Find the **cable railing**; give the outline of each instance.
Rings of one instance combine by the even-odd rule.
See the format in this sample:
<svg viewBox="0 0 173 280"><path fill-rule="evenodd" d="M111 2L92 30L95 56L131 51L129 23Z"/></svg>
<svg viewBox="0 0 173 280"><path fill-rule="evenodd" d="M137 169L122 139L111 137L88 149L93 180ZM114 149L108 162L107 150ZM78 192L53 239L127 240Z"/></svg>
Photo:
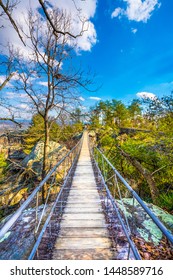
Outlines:
<svg viewBox="0 0 173 280"><path fill-rule="evenodd" d="M107 199L107 211L111 207L112 214L108 213L113 219L115 213L116 214L129 244L129 250L127 259L130 255L130 249L133 253L135 259L142 259L135 244L132 237L136 236L137 229L136 218L133 212L133 209L138 209L137 215L139 215L140 211L144 211L145 215L151 220L158 229L162 236L164 236L167 240L171 247L173 243L173 236L171 233L156 216L143 201L139 196L126 181L106 157L101 150L96 147L92 148L92 153L99 177L100 177L102 182L103 188L102 192ZM126 203L128 199L132 213L130 213Z"/></svg>
<svg viewBox="0 0 173 280"><path fill-rule="evenodd" d="M57 163L40 183L12 216L5 222L0 230L0 243L7 242L12 235L19 226L22 222L28 219L32 221L29 225L30 229L30 236L27 238L30 245L30 252L32 252L32 256L30 255L29 259L32 259L36 251L33 251L34 244L37 243L36 248L39 244L37 240L40 242L47 225L56 206L58 206L59 215L62 215L63 205L64 204L68 194L67 189L63 192L68 181L71 180L70 175L78 159L83 141L83 136L76 145ZM25 229L20 228L23 234L25 240ZM23 250L23 248L19 248L19 250ZM22 245L25 246L24 241ZM44 192L44 198L42 197Z"/></svg>

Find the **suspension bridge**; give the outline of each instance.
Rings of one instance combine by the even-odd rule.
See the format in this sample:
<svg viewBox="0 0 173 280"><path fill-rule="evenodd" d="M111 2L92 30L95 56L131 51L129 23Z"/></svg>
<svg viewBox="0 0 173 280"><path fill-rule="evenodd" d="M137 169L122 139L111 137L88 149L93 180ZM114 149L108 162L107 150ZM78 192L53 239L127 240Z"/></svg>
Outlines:
<svg viewBox="0 0 173 280"><path fill-rule="evenodd" d="M82 138L77 144L65 157L60 160L18 209L14 214L6 218L3 222L0 231L0 259L55 259L62 260L66 259L79 260L103 260L136 259L140 260L142 258L133 239L133 235L135 232L135 219L132 212L132 219L129 221L123 197L124 191L128 192L133 207L138 207L139 210L142 209L160 231L171 247L173 244L173 236L170 232L147 206L137 194L98 148L92 148L89 142L88 132L84 131ZM41 198L42 189L45 184L47 189L44 205Z"/></svg>

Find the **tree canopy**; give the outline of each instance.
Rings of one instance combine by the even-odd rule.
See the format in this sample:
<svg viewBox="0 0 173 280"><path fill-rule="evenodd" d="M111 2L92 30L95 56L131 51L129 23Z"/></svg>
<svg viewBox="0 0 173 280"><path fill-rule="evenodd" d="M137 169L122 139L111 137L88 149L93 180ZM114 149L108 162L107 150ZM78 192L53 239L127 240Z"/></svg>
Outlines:
<svg viewBox="0 0 173 280"><path fill-rule="evenodd" d="M97 143L104 151L113 164L143 198L147 201L152 201L156 204L161 206L170 211L173 211L173 187L172 183L173 175L173 166L172 162L173 158L173 144L172 140L173 132L172 125L173 120L172 109L173 102L172 93L168 96L164 96L160 98L137 100L133 100L130 105L127 106L120 101L112 100L113 101L100 102L92 111L91 124L91 128L97 132Z"/></svg>

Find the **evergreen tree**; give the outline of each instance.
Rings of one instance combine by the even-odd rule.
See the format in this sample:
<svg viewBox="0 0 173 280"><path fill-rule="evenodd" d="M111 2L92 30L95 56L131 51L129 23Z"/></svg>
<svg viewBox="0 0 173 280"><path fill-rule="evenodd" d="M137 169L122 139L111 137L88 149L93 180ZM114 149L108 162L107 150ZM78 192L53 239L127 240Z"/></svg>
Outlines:
<svg viewBox="0 0 173 280"><path fill-rule="evenodd" d="M31 124L27 130L24 136L24 152L27 154L29 154L32 149L37 142L41 140L44 140L44 121L42 116L38 114L37 114L32 117Z"/></svg>

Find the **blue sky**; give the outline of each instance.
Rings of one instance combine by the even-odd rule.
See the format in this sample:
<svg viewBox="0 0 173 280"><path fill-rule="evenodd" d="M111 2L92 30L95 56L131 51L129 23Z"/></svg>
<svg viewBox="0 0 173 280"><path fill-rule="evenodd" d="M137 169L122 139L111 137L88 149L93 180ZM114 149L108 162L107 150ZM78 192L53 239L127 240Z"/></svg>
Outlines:
<svg viewBox="0 0 173 280"><path fill-rule="evenodd" d="M89 21L88 30L82 37L78 38L77 45L76 56L73 63L77 66L81 64L84 69L88 67L96 74L95 82L98 86L103 85L97 92L81 92L81 100L83 107L87 108L93 105L100 100L117 99L129 104L133 99L144 95L152 98L154 95L159 96L170 93L173 88L173 0L75 0L77 7L81 8L82 13ZM4 44L10 40L14 45L22 50L26 57L29 51L23 46L14 30L8 25L6 19L2 24L6 27L0 30L0 42ZM81 27L76 15L76 9L72 0L50 0L52 6L64 9L72 14L72 24L73 32L78 33ZM38 1L21 0L18 5L18 9L15 9L13 15L16 20L27 15L27 7L30 2L33 9L38 10L40 7ZM22 109L27 109L28 105L24 102L25 94L23 94L19 104L15 101L16 105ZM16 97L10 85L5 94L12 100ZM0 82L4 80L4 75L0 75Z"/></svg>
<svg viewBox="0 0 173 280"><path fill-rule="evenodd" d="M160 96L164 94L169 94L173 87L173 23L172 19L173 13L173 0L160 0L151 13L148 14L148 19L144 18L145 22L136 15L133 21L126 16L112 18L111 15L116 8L127 8L127 2L123 1L99 0L94 18L92 19L97 33L97 43L92 47L90 52L82 52L82 57L80 57L84 65L91 65L98 75L97 82L103 84L102 88L94 95L104 100L110 98L120 99L124 102L128 103L138 94L142 92L148 92ZM150 2L155 2L151 0Z"/></svg>

